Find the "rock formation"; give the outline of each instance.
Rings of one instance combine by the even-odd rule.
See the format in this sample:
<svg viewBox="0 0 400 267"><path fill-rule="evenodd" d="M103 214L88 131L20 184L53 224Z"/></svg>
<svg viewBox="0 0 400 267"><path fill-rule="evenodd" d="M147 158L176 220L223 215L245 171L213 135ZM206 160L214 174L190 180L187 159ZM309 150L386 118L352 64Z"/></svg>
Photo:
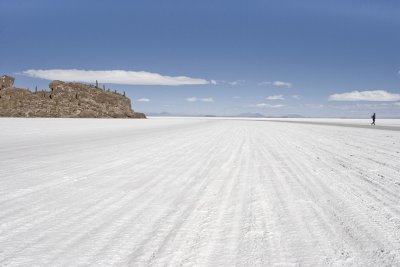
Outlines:
<svg viewBox="0 0 400 267"><path fill-rule="evenodd" d="M0 77L0 91L5 88L12 87L13 87L14 82L15 78L5 75L4 75Z"/></svg>
<svg viewBox="0 0 400 267"><path fill-rule="evenodd" d="M90 118L146 118L145 114L132 111L130 99L125 96L115 92L106 91L95 87L96 86L79 83L67 83L60 81L54 81L49 84L50 91L38 91L32 92L26 89L13 88L11 83L5 83L9 86L0 90L0 116L5 117L54 117L71 118L75 117Z"/></svg>

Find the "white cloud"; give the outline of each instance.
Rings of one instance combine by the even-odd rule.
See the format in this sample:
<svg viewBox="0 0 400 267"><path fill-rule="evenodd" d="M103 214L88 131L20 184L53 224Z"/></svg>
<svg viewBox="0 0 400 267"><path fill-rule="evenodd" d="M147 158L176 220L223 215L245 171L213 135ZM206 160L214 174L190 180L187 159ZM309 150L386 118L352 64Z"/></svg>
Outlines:
<svg viewBox="0 0 400 267"><path fill-rule="evenodd" d="M190 85L196 85L213 84L213 80L209 81L204 79L194 78L183 76L165 76L160 74L143 71L108 70L103 71L68 69L59 69L39 70L32 69L22 72L23 75L31 77L40 78L48 80L59 80L71 82L72 81L93 83L97 80L101 83L103 83L137 85L165 85L169 86Z"/></svg>
<svg viewBox="0 0 400 267"><path fill-rule="evenodd" d="M136 102L150 102L150 99L146 98L139 98L141 99L137 99Z"/></svg>
<svg viewBox="0 0 400 267"><path fill-rule="evenodd" d="M399 101L400 99L400 94L389 93L389 92L382 90L374 90L370 91L355 91L342 93L338 94L334 94L329 96L329 100L340 101Z"/></svg>
<svg viewBox="0 0 400 267"><path fill-rule="evenodd" d="M394 102L390 103L382 102L366 102L362 103L355 103L343 105L344 104L336 105L330 105L326 107L330 108L344 110L349 110L366 111L371 112L379 110L389 110L395 108L400 107L400 102Z"/></svg>
<svg viewBox="0 0 400 267"><path fill-rule="evenodd" d="M274 81L272 84L273 86L278 87L284 87L291 88L292 86L293 85L289 82L279 81Z"/></svg>
<svg viewBox="0 0 400 267"><path fill-rule="evenodd" d="M283 87L290 88L292 87L292 83L288 82L280 81L272 81L274 82L268 81L263 81L259 83L258 84L258 85L263 86L267 85L271 85L277 87L281 87L281 88Z"/></svg>
<svg viewBox="0 0 400 267"><path fill-rule="evenodd" d="M258 103L260 104L256 104L250 105L250 107L263 108L263 109L274 108L282 108L286 106L284 105L273 105L265 103Z"/></svg>
<svg viewBox="0 0 400 267"><path fill-rule="evenodd" d="M186 98L186 101L191 102L198 102L196 101L203 102L214 102L214 99L212 97L202 98L192 97L188 97L190 98Z"/></svg>
<svg viewBox="0 0 400 267"><path fill-rule="evenodd" d="M234 96L231 98L236 99L240 99L242 97L238 96Z"/></svg>
<svg viewBox="0 0 400 267"><path fill-rule="evenodd" d="M185 99L187 100L185 101L192 102L196 102L197 100L197 98L195 97L190 97Z"/></svg>
<svg viewBox="0 0 400 267"><path fill-rule="evenodd" d="M242 85L247 81L243 80L228 81L224 80L211 80L210 83L213 84L226 84L234 86L241 85Z"/></svg>
<svg viewBox="0 0 400 267"><path fill-rule="evenodd" d="M268 100L283 100L285 99L283 95L272 95L265 98Z"/></svg>
<svg viewBox="0 0 400 267"><path fill-rule="evenodd" d="M241 85L245 83L245 80L237 80L235 81L229 82L227 83L234 86L238 85Z"/></svg>

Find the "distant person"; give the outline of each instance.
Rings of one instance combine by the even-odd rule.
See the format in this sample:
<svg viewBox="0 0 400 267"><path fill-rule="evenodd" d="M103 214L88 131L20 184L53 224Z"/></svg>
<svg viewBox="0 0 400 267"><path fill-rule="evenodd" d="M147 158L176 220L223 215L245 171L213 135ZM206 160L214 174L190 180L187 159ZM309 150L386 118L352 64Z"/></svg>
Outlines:
<svg viewBox="0 0 400 267"><path fill-rule="evenodd" d="M376 114L375 113L371 116L372 120L371 125L375 125Z"/></svg>

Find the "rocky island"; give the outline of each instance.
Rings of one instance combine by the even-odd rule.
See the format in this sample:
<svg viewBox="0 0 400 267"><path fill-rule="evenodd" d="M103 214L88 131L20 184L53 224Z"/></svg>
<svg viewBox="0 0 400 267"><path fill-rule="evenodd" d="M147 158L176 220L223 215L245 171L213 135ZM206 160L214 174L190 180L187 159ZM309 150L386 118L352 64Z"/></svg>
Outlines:
<svg viewBox="0 0 400 267"><path fill-rule="evenodd" d="M15 78L5 75L0 77L0 117L47 117L70 118L146 118L145 113L134 112L132 108L130 99L123 94L104 88L99 88L96 80L96 85L92 85L72 82L70 83L59 81L52 81L49 85L49 90L36 90L33 92L27 89L17 88L13 87Z"/></svg>

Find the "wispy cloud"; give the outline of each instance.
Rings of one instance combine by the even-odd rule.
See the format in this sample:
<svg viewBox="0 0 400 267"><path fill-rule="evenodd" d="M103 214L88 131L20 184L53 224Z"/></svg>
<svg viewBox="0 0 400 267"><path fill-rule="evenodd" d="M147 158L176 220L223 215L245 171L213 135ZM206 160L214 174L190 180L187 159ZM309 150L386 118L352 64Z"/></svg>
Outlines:
<svg viewBox="0 0 400 267"><path fill-rule="evenodd" d="M199 100L203 102L214 102L214 99L210 97L206 98L200 98Z"/></svg>
<svg viewBox="0 0 400 267"><path fill-rule="evenodd" d="M201 98L193 97L189 97L185 99L187 100L185 101L190 102L214 102L214 99L211 97Z"/></svg>
<svg viewBox="0 0 400 267"><path fill-rule="evenodd" d="M242 97L238 96L234 96L231 98L236 99L240 99Z"/></svg>
<svg viewBox="0 0 400 267"><path fill-rule="evenodd" d="M196 102L197 100L197 98L195 97L190 97L186 98L186 101L189 102Z"/></svg>
<svg viewBox="0 0 400 267"><path fill-rule="evenodd" d="M234 86L238 86L242 85L246 83L246 81L241 79L237 79L239 80L230 81L222 80L211 80L210 83L215 85L220 84L225 84Z"/></svg>
<svg viewBox="0 0 400 267"><path fill-rule="evenodd" d="M150 102L150 99L146 98L140 98L135 101L137 102Z"/></svg>
<svg viewBox="0 0 400 267"><path fill-rule="evenodd" d="M265 109L276 108L282 108L286 106L284 105L273 105L265 103L261 103L257 104L253 104L249 106L252 107Z"/></svg>
<svg viewBox="0 0 400 267"><path fill-rule="evenodd" d="M285 87L290 88L292 87L292 83L288 82L280 81L274 81L272 84L273 86L278 87Z"/></svg>
<svg viewBox="0 0 400 267"><path fill-rule="evenodd" d="M323 104L303 104L305 105L300 105L300 107L303 107L313 109L321 109L325 107Z"/></svg>
<svg viewBox="0 0 400 267"><path fill-rule="evenodd" d="M261 81L263 82L259 82L258 85L263 86L270 85L273 83L269 81Z"/></svg>
<svg viewBox="0 0 400 267"><path fill-rule="evenodd" d="M22 72L21 74L31 77L40 78L48 80L55 80L85 82L93 83L97 80L101 83L136 85L164 85L168 86L191 85L215 84L214 80L209 81L204 79L187 77L188 76L167 76L156 73L141 71L109 70L98 71L94 70L63 69L54 69L42 70L31 69Z"/></svg>
<svg viewBox="0 0 400 267"><path fill-rule="evenodd" d="M258 84L258 85L263 86L267 85L271 85L275 87L278 87L285 88L283 87L290 88L292 87L292 83L283 81L263 81Z"/></svg>
<svg viewBox="0 0 400 267"><path fill-rule="evenodd" d="M349 110L368 111L385 110L389 110L395 108L400 107L400 102L393 102L389 103L385 102L365 102L363 103L354 103L343 105L329 105L326 107L330 108L344 110Z"/></svg>
<svg viewBox="0 0 400 267"><path fill-rule="evenodd" d="M299 99L302 97L299 95L295 95L297 94L290 96L295 99Z"/></svg>
<svg viewBox="0 0 400 267"><path fill-rule="evenodd" d="M241 85L245 83L245 80L238 80L229 82L227 83L234 86L238 85Z"/></svg>
<svg viewBox="0 0 400 267"><path fill-rule="evenodd" d="M329 100L338 101L399 101L400 99L400 94L391 93L383 90L374 90L370 91L355 91L336 94L333 94L329 96Z"/></svg>
<svg viewBox="0 0 400 267"><path fill-rule="evenodd" d="M268 100L283 100L285 99L283 95L272 95L265 98Z"/></svg>

